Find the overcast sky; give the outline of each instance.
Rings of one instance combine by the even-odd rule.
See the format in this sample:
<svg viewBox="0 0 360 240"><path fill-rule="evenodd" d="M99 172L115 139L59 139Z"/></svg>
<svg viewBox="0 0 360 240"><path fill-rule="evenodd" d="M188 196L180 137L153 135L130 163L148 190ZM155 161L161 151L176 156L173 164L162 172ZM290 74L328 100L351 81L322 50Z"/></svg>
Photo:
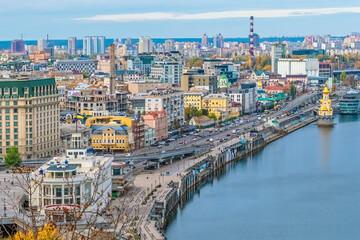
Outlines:
<svg viewBox="0 0 360 240"><path fill-rule="evenodd" d="M0 0L1 27L0 40L12 40L24 34L24 40L33 40L46 37L47 32L51 39L64 39L71 35L80 38L86 35L103 35L109 38L136 38L144 35L156 38L163 38L200 37L205 33L210 36L220 33L225 37L247 37L249 30L249 16L253 14L255 24L254 29L261 37L278 36L295 36L331 34L337 36L350 34L352 32L360 31L360 0L218 0L33 0Z"/></svg>

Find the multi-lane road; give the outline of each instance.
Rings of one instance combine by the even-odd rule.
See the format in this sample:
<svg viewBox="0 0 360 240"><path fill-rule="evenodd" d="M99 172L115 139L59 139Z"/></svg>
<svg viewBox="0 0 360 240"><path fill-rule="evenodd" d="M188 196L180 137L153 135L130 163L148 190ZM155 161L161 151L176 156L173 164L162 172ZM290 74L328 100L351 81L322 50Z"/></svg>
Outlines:
<svg viewBox="0 0 360 240"><path fill-rule="evenodd" d="M252 128L254 124L259 125L270 119L285 119L289 117L283 115L287 112L291 112L292 108L298 107L305 102L317 95L319 92L313 92L304 94L291 101L286 103L280 107L278 111L270 111L270 113L266 115L262 114L254 114L246 116L234 121L230 124L222 127L205 130L201 130L201 132L196 134L198 136L186 134L175 140L163 145L160 147L147 147L133 152L130 157L125 154L116 155L116 158L126 160L132 160L130 159L141 157L145 160L147 156L162 155L166 155L169 153L180 152L186 149L195 149L201 147L211 147L219 141L226 141L234 137L238 137L245 133L247 129ZM236 134L233 134L233 130L237 130ZM240 122L244 122L241 125Z"/></svg>

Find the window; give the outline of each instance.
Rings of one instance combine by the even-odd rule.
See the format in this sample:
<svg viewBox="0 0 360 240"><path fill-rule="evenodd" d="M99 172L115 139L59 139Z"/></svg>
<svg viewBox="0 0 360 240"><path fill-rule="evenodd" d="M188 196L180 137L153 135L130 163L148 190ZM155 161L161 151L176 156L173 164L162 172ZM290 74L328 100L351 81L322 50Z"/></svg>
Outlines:
<svg viewBox="0 0 360 240"><path fill-rule="evenodd" d="M18 128L14 128L14 133L18 133Z"/></svg>
<svg viewBox="0 0 360 240"><path fill-rule="evenodd" d="M18 141L14 141L14 145L17 146L18 146Z"/></svg>
<svg viewBox="0 0 360 240"><path fill-rule="evenodd" d="M9 101L6 101L5 104L7 106L11 105L10 104Z"/></svg>
<svg viewBox="0 0 360 240"><path fill-rule="evenodd" d="M6 133L10 133L10 129L8 127L6 130Z"/></svg>
<svg viewBox="0 0 360 240"><path fill-rule="evenodd" d="M14 126L18 126L18 122L14 122Z"/></svg>
<svg viewBox="0 0 360 240"><path fill-rule="evenodd" d="M18 103L17 101L13 101L13 105L15 106L19 104Z"/></svg>
<svg viewBox="0 0 360 240"><path fill-rule="evenodd" d="M14 120L18 120L18 116L16 115L14 115Z"/></svg>
<svg viewBox="0 0 360 240"><path fill-rule="evenodd" d="M16 133L14 136L14 139L18 139L18 135Z"/></svg>
<svg viewBox="0 0 360 240"><path fill-rule="evenodd" d="M76 186L76 195L80 195L80 186Z"/></svg>
<svg viewBox="0 0 360 240"><path fill-rule="evenodd" d="M8 115L6 115L5 119L8 120L10 120L10 116Z"/></svg>
<svg viewBox="0 0 360 240"><path fill-rule="evenodd" d="M6 135L6 139L9 140L10 139L10 135Z"/></svg>
<svg viewBox="0 0 360 240"><path fill-rule="evenodd" d="M6 113L10 113L10 109L6 109L5 111Z"/></svg>

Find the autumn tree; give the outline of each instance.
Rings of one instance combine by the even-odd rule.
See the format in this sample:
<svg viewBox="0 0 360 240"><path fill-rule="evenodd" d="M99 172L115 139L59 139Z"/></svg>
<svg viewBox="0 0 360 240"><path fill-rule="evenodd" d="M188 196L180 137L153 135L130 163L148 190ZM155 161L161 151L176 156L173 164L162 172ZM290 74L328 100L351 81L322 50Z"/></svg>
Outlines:
<svg viewBox="0 0 360 240"><path fill-rule="evenodd" d="M200 59L196 57L192 57L192 59L191 57L187 63L187 66L192 68L193 67L198 67L198 68L202 66L203 61Z"/></svg>

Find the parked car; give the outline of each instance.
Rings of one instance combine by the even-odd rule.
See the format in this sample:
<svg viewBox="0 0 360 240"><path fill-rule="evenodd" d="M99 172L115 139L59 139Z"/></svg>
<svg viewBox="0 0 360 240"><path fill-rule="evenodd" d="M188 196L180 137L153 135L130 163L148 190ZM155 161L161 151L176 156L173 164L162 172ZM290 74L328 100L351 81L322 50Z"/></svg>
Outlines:
<svg viewBox="0 0 360 240"><path fill-rule="evenodd" d="M166 153L166 151L164 150L160 153Z"/></svg>
<svg viewBox="0 0 360 240"><path fill-rule="evenodd" d="M159 145L156 147L161 148L162 148L162 145Z"/></svg>
<svg viewBox="0 0 360 240"><path fill-rule="evenodd" d="M231 134L227 134L228 137L232 135Z"/></svg>

